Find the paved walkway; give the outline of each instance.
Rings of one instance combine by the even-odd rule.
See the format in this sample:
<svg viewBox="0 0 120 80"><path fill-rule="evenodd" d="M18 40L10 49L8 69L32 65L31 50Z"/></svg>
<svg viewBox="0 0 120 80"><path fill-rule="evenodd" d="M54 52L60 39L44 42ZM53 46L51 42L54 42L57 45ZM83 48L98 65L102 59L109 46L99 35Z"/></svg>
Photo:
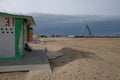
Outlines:
<svg viewBox="0 0 120 80"><path fill-rule="evenodd" d="M24 55L22 59L18 60L0 60L0 72L4 72L19 71L24 71L39 70L41 69L50 70L50 66L49 63L45 50L35 50L32 52L28 52Z"/></svg>

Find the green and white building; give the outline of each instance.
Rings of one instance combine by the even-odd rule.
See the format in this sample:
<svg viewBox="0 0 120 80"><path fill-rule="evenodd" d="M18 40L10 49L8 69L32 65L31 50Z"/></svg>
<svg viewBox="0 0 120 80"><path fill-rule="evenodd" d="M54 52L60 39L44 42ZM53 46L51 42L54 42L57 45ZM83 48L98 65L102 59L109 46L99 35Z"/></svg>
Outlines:
<svg viewBox="0 0 120 80"><path fill-rule="evenodd" d="M35 25L35 22L32 16L20 15L11 14L5 13L0 12L0 59L18 59L22 58L22 57L25 53L26 52L25 49L25 45L28 41L28 36L29 28L34 25Z"/></svg>

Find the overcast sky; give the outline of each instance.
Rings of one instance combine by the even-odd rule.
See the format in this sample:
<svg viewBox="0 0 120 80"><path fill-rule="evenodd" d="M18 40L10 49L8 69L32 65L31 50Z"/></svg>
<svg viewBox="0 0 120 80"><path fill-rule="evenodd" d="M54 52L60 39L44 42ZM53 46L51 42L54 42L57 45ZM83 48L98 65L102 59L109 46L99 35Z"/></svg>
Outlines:
<svg viewBox="0 0 120 80"><path fill-rule="evenodd" d="M117 16L119 15L120 17L120 0L0 0L0 11L4 11L5 10L7 12L15 12L20 13L18 12L25 13L45 13L60 14L64 14L68 15L66 14L73 15L113 15Z"/></svg>

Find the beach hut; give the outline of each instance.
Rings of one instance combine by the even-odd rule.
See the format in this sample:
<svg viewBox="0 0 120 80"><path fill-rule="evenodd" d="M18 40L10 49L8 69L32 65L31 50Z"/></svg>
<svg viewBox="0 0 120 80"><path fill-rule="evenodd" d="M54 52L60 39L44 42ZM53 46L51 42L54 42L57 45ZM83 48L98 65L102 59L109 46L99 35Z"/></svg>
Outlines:
<svg viewBox="0 0 120 80"><path fill-rule="evenodd" d="M19 59L24 55L26 51L25 49L25 45L28 41L28 37L29 31L31 26L35 25L35 22L32 16L21 15L11 14L0 12L0 59Z"/></svg>

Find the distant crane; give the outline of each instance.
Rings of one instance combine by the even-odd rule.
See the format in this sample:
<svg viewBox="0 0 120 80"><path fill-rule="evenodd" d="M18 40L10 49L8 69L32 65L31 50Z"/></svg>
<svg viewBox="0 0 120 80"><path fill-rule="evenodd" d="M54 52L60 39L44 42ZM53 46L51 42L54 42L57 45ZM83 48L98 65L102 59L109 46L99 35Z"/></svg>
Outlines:
<svg viewBox="0 0 120 80"><path fill-rule="evenodd" d="M85 27L86 27L89 33L88 37L89 36L90 37L94 37L94 35L91 31L88 25L89 24L85 24L85 26L82 26L81 32L80 35L82 38L84 36L83 33L85 29Z"/></svg>

